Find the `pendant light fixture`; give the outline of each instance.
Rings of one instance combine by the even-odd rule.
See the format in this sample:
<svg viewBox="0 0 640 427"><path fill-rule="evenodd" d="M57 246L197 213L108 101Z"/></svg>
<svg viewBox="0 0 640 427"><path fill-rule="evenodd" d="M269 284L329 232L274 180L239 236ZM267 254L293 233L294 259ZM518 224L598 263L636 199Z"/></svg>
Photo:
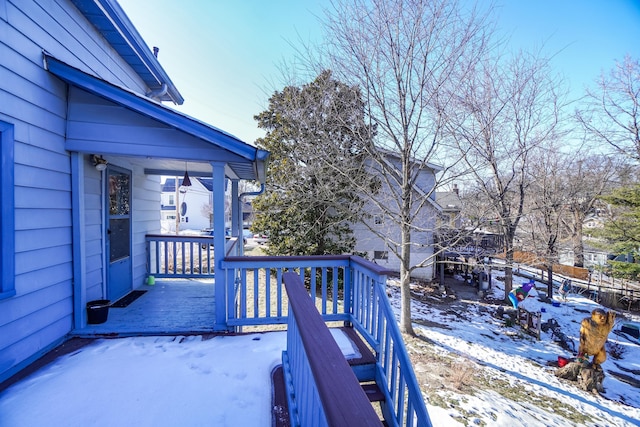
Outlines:
<svg viewBox="0 0 640 427"><path fill-rule="evenodd" d="M183 186L187 187L192 185L187 171L185 171L185 174L182 181L182 186Z"/></svg>
<svg viewBox="0 0 640 427"><path fill-rule="evenodd" d="M192 186L192 184L189 177L187 168L187 164L185 161L185 173L180 186L180 192L185 193L186 193L187 189L186 187L188 187Z"/></svg>

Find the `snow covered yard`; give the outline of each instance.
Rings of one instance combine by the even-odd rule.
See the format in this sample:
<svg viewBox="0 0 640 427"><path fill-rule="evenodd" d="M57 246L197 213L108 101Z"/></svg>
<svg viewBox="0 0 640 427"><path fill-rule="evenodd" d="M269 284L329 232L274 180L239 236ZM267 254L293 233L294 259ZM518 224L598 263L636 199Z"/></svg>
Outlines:
<svg viewBox="0 0 640 427"><path fill-rule="evenodd" d="M286 331L236 336L220 336L204 341L201 336L177 337L140 337L99 340L73 353L66 355L0 394L0 427L34 426L69 427L106 426L166 427L185 426L271 426L271 371L281 363L282 352L286 346ZM339 330L333 330L334 337L347 358L359 355L347 337Z"/></svg>
<svg viewBox="0 0 640 427"><path fill-rule="evenodd" d="M494 274L493 286L486 301L456 300L436 294L414 300L412 308L417 338L405 337L419 382L428 401L428 409L434 425L539 426L593 425L608 426L640 426L640 389L617 379L613 374L620 373L640 380L640 346L614 334L622 321L621 312L607 344L608 360L602 365L606 374L604 395L600 396L580 390L575 382L559 379L554 374L558 356L573 357L571 352L563 349L554 341L550 331L542 333L540 341L522 331L519 326L508 326L504 320L496 317L497 302L504 298L504 284L496 279L499 274ZM544 308L542 323L554 318L578 350L580 321L600 305L580 296L572 295L558 307L539 301L533 290L523 304L529 311L536 312ZM391 284L392 303L399 313L399 288ZM514 276L514 288L529 280ZM620 353L620 359L614 359L613 353ZM546 289L546 285L537 284L539 289ZM638 315L627 320L638 321Z"/></svg>
<svg viewBox="0 0 640 427"><path fill-rule="evenodd" d="M200 336L122 338L101 340L63 357L0 393L0 426L137 426L271 426L271 370L280 363L286 340L286 332L269 332L238 336L217 337L207 340ZM616 378L612 373L623 373L637 379L640 368L640 347L611 332L608 345L621 355L618 360L610 355L603 366L606 373L604 396L599 396L579 390L575 383L555 377L553 364L559 356L574 356L554 342L550 332L542 334L540 342L496 317L497 302L504 297L503 284L494 277L494 285L487 301L455 300L437 295L425 295L412 303L417 337L405 337L419 382L428 401L428 410L434 426L476 425L483 426L640 426L640 390ZM572 296L558 307L539 302L533 290L523 304L531 311L544 310L542 322L554 318L577 347L580 321L599 305L581 296ZM344 354L350 358L356 352L344 334L335 330L334 335ZM399 310L399 289L390 282L391 302ZM526 281L516 276L514 285Z"/></svg>

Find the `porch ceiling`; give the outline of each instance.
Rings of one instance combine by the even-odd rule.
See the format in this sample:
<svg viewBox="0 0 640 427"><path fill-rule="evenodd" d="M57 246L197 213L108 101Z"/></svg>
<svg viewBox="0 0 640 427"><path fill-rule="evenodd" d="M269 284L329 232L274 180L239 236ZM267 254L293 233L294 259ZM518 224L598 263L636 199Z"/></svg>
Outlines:
<svg viewBox="0 0 640 427"><path fill-rule="evenodd" d="M224 162L227 176L234 179L254 180L264 183L268 153L244 142L232 135L212 126L176 111L150 99L85 73L44 53L46 67L50 72L71 85L69 93L69 111L67 119L67 134L66 149L75 152L133 157L132 161L139 163L147 174L181 176L187 168L191 176L211 176L213 162Z"/></svg>

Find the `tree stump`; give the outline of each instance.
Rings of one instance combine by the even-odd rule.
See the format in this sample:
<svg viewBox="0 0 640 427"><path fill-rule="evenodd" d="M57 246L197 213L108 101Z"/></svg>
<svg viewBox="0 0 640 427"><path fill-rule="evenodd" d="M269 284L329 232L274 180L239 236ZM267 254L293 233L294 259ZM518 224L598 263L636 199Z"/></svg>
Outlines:
<svg viewBox="0 0 640 427"><path fill-rule="evenodd" d="M602 385L605 375L601 367L594 367L590 362L583 362L575 361L569 363L563 367L557 369L555 373L557 377L574 381L577 381L579 388L588 392L599 393L605 392Z"/></svg>

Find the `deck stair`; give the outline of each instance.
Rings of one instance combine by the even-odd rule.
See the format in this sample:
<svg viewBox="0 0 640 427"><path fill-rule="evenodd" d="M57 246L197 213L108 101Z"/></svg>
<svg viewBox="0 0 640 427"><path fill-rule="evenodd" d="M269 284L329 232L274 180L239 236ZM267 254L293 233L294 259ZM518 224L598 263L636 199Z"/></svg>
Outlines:
<svg viewBox="0 0 640 427"><path fill-rule="evenodd" d="M310 298L299 276L294 273L285 273L284 281L289 298L290 315L287 330L287 348L283 353L283 372L290 423L295 427L302 425L347 425L355 427L359 426L386 425L370 403L383 400L384 394L375 382L376 360L359 337L347 329L343 329L351 341L359 349L360 357L349 363L336 342L327 325ZM386 409L380 408L383 415Z"/></svg>
<svg viewBox="0 0 640 427"><path fill-rule="evenodd" d="M233 330L248 326L286 323L287 339L278 381L273 384L284 383L281 400L286 401L287 407L274 404L274 414L281 422L286 408L289 416L288 424L282 424L275 420L273 425L346 426L352 427L378 425L428 427L432 425L394 312L385 290L389 271L356 256L327 255L311 257L228 257L220 264L226 279L226 298L216 298L219 324ZM341 350L329 328L336 325L347 327L344 331L359 348L362 356L353 360Z"/></svg>
<svg viewBox="0 0 640 427"><path fill-rule="evenodd" d="M382 402L386 399L381 389L375 381L376 359L372 351L364 342L358 333L352 327L341 327L342 331L356 347L361 357L347 359L348 362L366 394L370 402Z"/></svg>
<svg viewBox="0 0 640 427"><path fill-rule="evenodd" d="M369 401L373 404L381 403L385 401L385 394L375 381L376 360L372 351L364 342L358 333L351 327L341 327L340 329L349 339L357 349L360 356L357 358L352 358L346 359L353 371ZM276 427L288 427L291 425L287 402L285 380L282 365L279 365L272 374L273 397L274 401L272 406L274 410L273 417L273 425ZM388 425L384 420L380 420L383 426Z"/></svg>

